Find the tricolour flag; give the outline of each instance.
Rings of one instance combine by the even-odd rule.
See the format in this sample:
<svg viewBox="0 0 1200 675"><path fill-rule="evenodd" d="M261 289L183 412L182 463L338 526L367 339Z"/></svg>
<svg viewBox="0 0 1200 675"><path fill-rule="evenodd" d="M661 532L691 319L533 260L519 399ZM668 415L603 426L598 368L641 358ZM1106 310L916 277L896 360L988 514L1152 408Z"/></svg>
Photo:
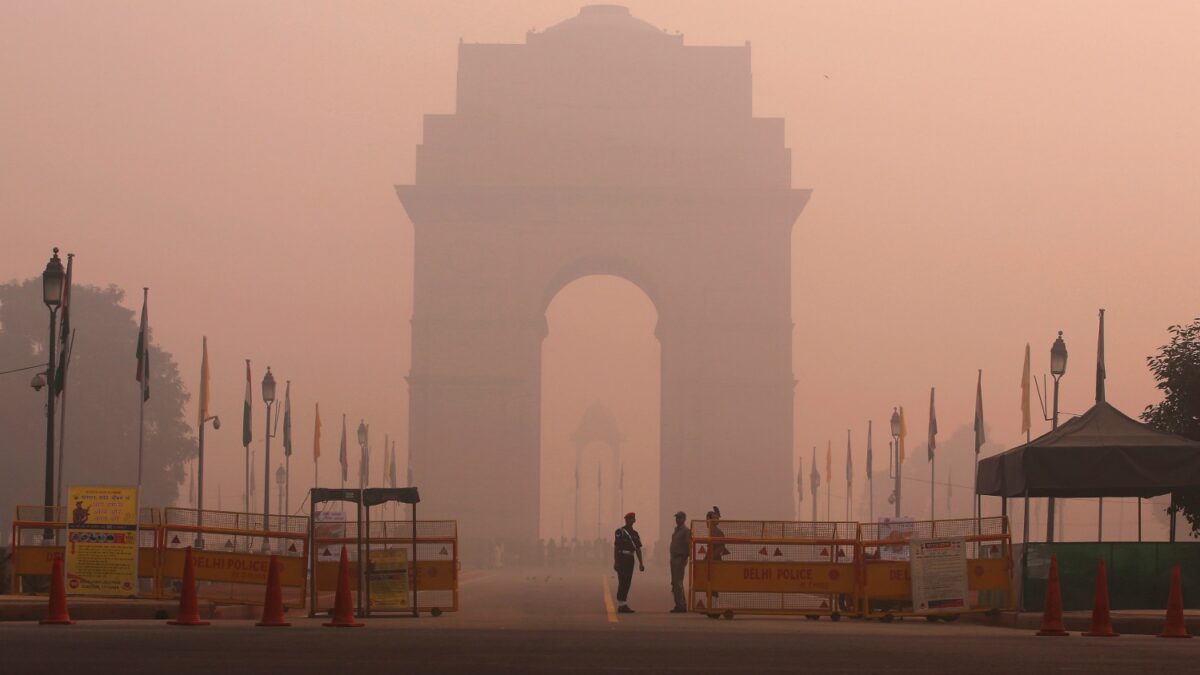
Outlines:
<svg viewBox="0 0 1200 675"><path fill-rule="evenodd" d="M905 444L907 433L907 428L906 419L903 406L899 406L900 422L900 432L898 438L898 457L899 463L903 463L906 457Z"/></svg>
<svg viewBox="0 0 1200 675"><path fill-rule="evenodd" d="M149 400L149 374L148 351L149 347L148 338L148 288L145 289L136 350L137 366L136 381L140 383L142 394L142 401Z"/></svg>
<svg viewBox="0 0 1200 675"><path fill-rule="evenodd" d="M385 441L383 446L384 462L382 468L382 479L380 484L386 486L388 482L390 474L390 438L388 434L385 434Z"/></svg>
<svg viewBox="0 0 1200 675"><path fill-rule="evenodd" d="M1104 309L1099 309L1099 316L1098 350L1097 355L1096 386L1096 403L1104 402L1106 398L1105 382L1106 378L1105 358L1104 349Z"/></svg>
<svg viewBox="0 0 1200 675"><path fill-rule="evenodd" d="M360 462L360 480L362 487L369 487L369 442L364 442L361 447ZM369 426L365 426L366 432L369 435ZM360 428L365 423L360 420Z"/></svg>
<svg viewBox="0 0 1200 675"><path fill-rule="evenodd" d="M290 380L287 380L285 387L284 415L283 424L283 447L285 457L291 457L293 448L291 411L290 400Z"/></svg>
<svg viewBox="0 0 1200 675"><path fill-rule="evenodd" d="M974 431L975 437L974 447L976 456L980 453L982 445L986 442L984 424L984 416L982 398L982 390L981 385L982 371L981 368L978 372L976 401L975 406Z"/></svg>
<svg viewBox="0 0 1200 675"><path fill-rule="evenodd" d="M252 392L251 381L250 360L246 359L246 374L243 416L242 441L243 446L248 448L252 441L253 436L252 431Z"/></svg>
<svg viewBox="0 0 1200 675"><path fill-rule="evenodd" d="M1031 430L1031 415L1030 400L1031 378L1030 353L1030 345L1027 343L1025 350L1021 383L1021 405L1022 421L1021 432L1028 436Z"/></svg>
<svg viewBox="0 0 1200 675"><path fill-rule="evenodd" d="M931 387L930 406L929 410L928 445L928 460L932 462L934 459L936 447L937 424L935 408L935 388Z"/></svg>
<svg viewBox="0 0 1200 675"><path fill-rule="evenodd" d="M210 374L209 363L207 353L207 339L205 335L202 339L202 354L201 373L199 389L198 427L203 426L208 416L210 401Z"/></svg>
<svg viewBox="0 0 1200 675"><path fill-rule="evenodd" d="M315 405L314 433L313 442L313 458L315 464L319 459L320 455L321 423L319 408L319 401Z"/></svg>
<svg viewBox="0 0 1200 675"><path fill-rule="evenodd" d="M348 463L347 440L346 415L343 415L342 427L339 450L339 459L341 470L342 482L346 481L348 477Z"/></svg>
<svg viewBox="0 0 1200 675"><path fill-rule="evenodd" d="M827 440L827 451L825 471L825 475L829 481L832 486L831 442L831 440Z"/></svg>

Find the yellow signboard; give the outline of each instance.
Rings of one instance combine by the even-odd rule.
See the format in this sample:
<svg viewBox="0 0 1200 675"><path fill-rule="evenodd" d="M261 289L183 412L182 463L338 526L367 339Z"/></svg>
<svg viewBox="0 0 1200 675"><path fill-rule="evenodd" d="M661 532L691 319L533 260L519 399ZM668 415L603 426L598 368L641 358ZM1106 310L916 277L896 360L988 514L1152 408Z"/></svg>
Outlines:
<svg viewBox="0 0 1200 675"><path fill-rule="evenodd" d="M68 594L91 595L136 596L138 588L138 488L116 487L75 486L68 489L69 520L67 524L66 585Z"/></svg>
<svg viewBox="0 0 1200 675"><path fill-rule="evenodd" d="M374 610L385 610L406 609L410 607L409 592L409 575L406 549L386 549L370 551L367 578L369 593L369 609Z"/></svg>

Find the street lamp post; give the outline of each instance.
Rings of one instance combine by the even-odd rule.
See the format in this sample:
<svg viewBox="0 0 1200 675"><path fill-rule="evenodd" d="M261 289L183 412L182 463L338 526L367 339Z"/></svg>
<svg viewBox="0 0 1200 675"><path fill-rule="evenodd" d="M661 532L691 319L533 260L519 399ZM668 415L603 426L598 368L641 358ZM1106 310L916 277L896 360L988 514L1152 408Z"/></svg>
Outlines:
<svg viewBox="0 0 1200 675"><path fill-rule="evenodd" d="M197 501L197 526L202 527L204 486L204 460L205 438L205 428L211 420L214 430L220 430L220 421L218 416L214 415L206 417L200 421L198 436L198 471L197 488L198 492ZM204 549L204 542L202 531L197 531L194 543L195 549Z"/></svg>
<svg viewBox="0 0 1200 675"><path fill-rule="evenodd" d="M901 467L900 442L901 420L898 409L894 408L893 414L890 420L890 429L893 441L895 456L894 496L895 500L894 507L894 515L898 518L901 514L901 478L902 474Z"/></svg>
<svg viewBox="0 0 1200 675"><path fill-rule="evenodd" d="M1057 429L1059 414L1059 399L1060 379L1065 373L1068 353L1060 330L1058 336L1052 346L1051 351L1051 372L1054 382L1052 423L1052 429ZM1048 497L1046 541L1052 543L1056 534L1054 528L1056 501L1054 497Z"/></svg>
<svg viewBox="0 0 1200 675"><path fill-rule="evenodd" d="M264 469L263 479L264 483L264 532L269 531L269 497L270 473L269 469L270 461L270 440L272 436L271 429L271 409L275 399L276 382L268 365L267 371L262 381L262 397L266 407L265 422L265 434ZM264 535L263 544L263 552L268 550L268 538Z"/></svg>
<svg viewBox="0 0 1200 675"><path fill-rule="evenodd" d="M56 329L57 312L62 302L64 289L65 271L56 246L43 274L43 300L49 310L48 366L46 372L47 394L47 422L44 496L45 518L47 522L53 521L54 487L54 467L55 367L57 342ZM48 529L43 532L43 539L52 539L55 531Z"/></svg>

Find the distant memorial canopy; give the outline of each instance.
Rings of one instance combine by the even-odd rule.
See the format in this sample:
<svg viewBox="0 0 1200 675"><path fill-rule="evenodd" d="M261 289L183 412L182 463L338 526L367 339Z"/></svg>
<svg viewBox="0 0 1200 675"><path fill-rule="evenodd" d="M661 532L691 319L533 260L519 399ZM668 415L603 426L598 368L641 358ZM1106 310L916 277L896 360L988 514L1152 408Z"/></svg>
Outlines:
<svg viewBox="0 0 1200 675"><path fill-rule="evenodd" d="M614 5L595 5L542 32L528 32L525 44L460 44L456 112L426 115L414 184L395 188L416 230L409 444L415 476L432 517L457 517L473 539L524 542L538 538L542 343L547 331L545 311L559 290L577 278L597 274L617 275L639 286L656 305L661 352L661 486L657 517L666 524L675 510L702 512L715 502L736 518L786 518L792 507L793 394L790 232L810 193L791 187L791 153L784 145L784 120L752 116L751 46L691 46Z"/></svg>

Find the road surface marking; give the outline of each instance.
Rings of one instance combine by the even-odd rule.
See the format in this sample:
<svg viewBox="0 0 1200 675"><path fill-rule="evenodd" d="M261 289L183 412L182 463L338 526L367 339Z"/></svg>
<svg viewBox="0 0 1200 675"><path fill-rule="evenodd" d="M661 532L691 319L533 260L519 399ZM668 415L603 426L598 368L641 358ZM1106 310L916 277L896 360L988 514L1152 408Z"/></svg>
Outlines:
<svg viewBox="0 0 1200 675"><path fill-rule="evenodd" d="M618 623L618 619L606 575L602 576L603 590L603 594L607 616L608 623Z"/></svg>

